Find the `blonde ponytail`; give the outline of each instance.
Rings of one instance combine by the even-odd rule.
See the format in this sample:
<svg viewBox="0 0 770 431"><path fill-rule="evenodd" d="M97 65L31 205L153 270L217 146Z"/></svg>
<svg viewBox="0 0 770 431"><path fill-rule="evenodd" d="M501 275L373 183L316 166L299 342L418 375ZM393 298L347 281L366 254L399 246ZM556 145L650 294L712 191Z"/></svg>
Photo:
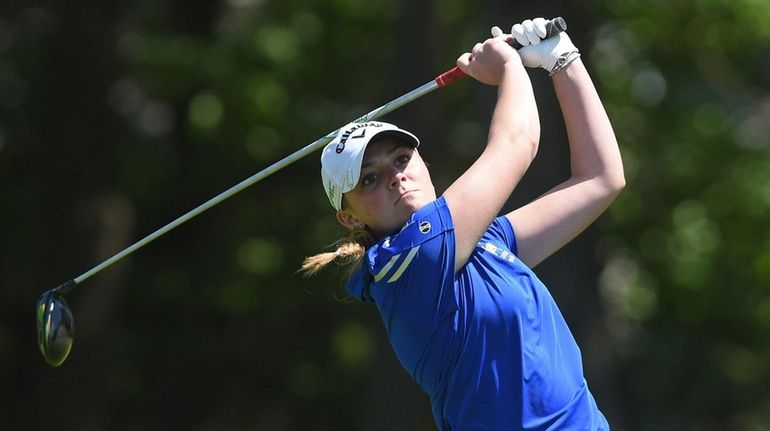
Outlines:
<svg viewBox="0 0 770 431"><path fill-rule="evenodd" d="M375 243L375 239L369 232L364 229L355 229L350 232L349 236L338 241L333 244L334 251L324 252L311 256L305 258L299 272L306 276L311 276L323 269L333 262L337 263L348 277L353 273L360 263L364 256L367 249Z"/></svg>

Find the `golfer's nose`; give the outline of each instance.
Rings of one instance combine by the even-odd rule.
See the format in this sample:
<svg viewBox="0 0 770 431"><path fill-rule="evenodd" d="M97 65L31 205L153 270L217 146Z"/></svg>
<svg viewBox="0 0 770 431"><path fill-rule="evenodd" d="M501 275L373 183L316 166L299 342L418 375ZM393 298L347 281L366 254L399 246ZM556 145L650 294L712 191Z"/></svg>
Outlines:
<svg viewBox="0 0 770 431"><path fill-rule="evenodd" d="M394 168L392 172L391 171L390 182L390 188L397 188L401 182L405 181L406 178L403 172Z"/></svg>

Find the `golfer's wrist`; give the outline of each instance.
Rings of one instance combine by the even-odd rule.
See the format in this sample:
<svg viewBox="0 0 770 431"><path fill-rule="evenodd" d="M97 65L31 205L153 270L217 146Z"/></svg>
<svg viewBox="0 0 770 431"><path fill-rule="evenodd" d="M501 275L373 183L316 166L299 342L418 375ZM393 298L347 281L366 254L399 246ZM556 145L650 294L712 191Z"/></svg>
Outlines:
<svg viewBox="0 0 770 431"><path fill-rule="evenodd" d="M502 67L501 77L501 81L507 76L512 76L519 75L526 72L523 64L519 56L513 56L504 63Z"/></svg>
<svg viewBox="0 0 770 431"><path fill-rule="evenodd" d="M549 70L549 76L553 77L561 72L566 70L576 61L578 61L581 55L577 49L567 52L563 54L557 58L554 64Z"/></svg>
<svg viewBox="0 0 770 431"><path fill-rule="evenodd" d="M585 70L582 60L578 54L570 62L554 72L548 73L554 82L561 81L570 80L574 80L579 74L584 72Z"/></svg>

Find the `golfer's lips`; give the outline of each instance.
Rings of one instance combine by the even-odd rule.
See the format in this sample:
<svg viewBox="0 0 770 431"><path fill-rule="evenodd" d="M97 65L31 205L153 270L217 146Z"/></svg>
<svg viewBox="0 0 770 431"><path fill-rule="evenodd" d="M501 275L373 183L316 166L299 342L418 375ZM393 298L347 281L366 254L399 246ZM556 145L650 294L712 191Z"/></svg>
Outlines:
<svg viewBox="0 0 770 431"><path fill-rule="evenodd" d="M394 206L398 204L403 197L416 191L417 190L408 190L401 193L401 194L397 200L394 204Z"/></svg>

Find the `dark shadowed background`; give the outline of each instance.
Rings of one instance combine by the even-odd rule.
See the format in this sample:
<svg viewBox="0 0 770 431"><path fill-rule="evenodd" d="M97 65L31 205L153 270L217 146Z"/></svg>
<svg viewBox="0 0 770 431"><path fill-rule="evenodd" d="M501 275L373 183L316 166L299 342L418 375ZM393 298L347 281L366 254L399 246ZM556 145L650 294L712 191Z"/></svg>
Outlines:
<svg viewBox="0 0 770 431"><path fill-rule="evenodd" d="M506 29L525 18L563 16L601 94L620 141L629 185L611 209L581 236L536 269L554 294L582 349L587 378L600 406L616 430L770 430L770 25L770 7L757 0L620 0L524 2L449 0L245 0L209 1L151 0L10 2L0 4L0 430L434 430L428 401L397 363L373 306L349 301L334 270L308 280L295 274L304 256L316 253L344 234L334 219L320 183L318 153L296 163L193 220L89 280L67 297L76 317L76 341L68 361L55 370L45 364L36 346L34 305L39 294L79 274L218 193L364 113L434 78L497 25ZM438 189L444 189L482 150L496 92L467 79L416 101L385 118L417 133ZM521 205L567 177L569 156L563 124L547 73L531 71L542 119L542 141L537 159L509 202L508 209Z"/></svg>

